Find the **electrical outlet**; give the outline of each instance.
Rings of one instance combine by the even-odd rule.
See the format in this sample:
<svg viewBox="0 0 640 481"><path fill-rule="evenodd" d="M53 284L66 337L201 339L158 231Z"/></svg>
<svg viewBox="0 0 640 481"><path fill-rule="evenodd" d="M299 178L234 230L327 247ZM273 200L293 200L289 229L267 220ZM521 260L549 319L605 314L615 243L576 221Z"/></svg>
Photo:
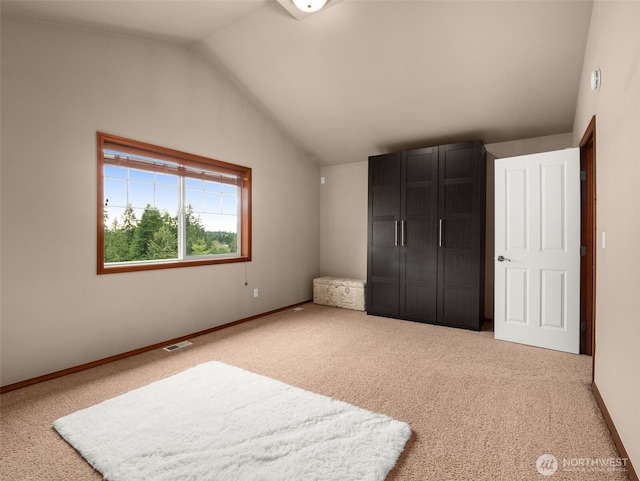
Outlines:
<svg viewBox="0 0 640 481"><path fill-rule="evenodd" d="M253 292L253 296L254 298L258 298L259 296L259 290L258 288L254 288Z"/></svg>

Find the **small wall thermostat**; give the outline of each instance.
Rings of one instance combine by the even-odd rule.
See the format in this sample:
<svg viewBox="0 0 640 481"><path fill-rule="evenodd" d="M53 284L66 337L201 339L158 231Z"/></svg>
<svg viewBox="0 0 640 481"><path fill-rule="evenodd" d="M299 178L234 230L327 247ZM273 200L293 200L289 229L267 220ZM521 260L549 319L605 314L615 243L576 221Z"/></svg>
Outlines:
<svg viewBox="0 0 640 481"><path fill-rule="evenodd" d="M599 90L601 85L601 71L599 68L591 72L591 78L590 82L591 86L591 90Z"/></svg>

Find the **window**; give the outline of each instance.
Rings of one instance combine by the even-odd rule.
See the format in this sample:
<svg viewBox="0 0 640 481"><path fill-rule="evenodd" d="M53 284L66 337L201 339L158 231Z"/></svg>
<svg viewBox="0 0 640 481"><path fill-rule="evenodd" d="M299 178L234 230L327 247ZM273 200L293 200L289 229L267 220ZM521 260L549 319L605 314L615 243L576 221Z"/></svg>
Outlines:
<svg viewBox="0 0 640 481"><path fill-rule="evenodd" d="M222 263L249 261L251 248L251 169L244 167L98 132L98 227L97 266L98 274Z"/></svg>

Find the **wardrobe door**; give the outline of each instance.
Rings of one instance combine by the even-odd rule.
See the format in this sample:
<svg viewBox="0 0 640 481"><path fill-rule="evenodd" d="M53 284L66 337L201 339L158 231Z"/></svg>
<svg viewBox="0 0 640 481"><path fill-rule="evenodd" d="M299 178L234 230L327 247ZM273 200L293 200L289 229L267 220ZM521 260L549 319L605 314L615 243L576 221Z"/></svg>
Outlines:
<svg viewBox="0 0 640 481"><path fill-rule="evenodd" d="M399 275L400 266L399 262L400 224L400 204L401 200L400 189L401 168L402 162L401 153L396 153L369 157L368 241L367 280L367 310L369 314L393 317L399 317Z"/></svg>
<svg viewBox="0 0 640 481"><path fill-rule="evenodd" d="M482 301L481 297L484 260L484 228L485 167L484 148L480 142L440 146L439 154L438 239L438 323L452 326L479 329L480 325Z"/></svg>
<svg viewBox="0 0 640 481"><path fill-rule="evenodd" d="M405 152L401 181L400 267L400 317L411 320L436 323L437 263L437 244L438 146L410 151Z"/></svg>

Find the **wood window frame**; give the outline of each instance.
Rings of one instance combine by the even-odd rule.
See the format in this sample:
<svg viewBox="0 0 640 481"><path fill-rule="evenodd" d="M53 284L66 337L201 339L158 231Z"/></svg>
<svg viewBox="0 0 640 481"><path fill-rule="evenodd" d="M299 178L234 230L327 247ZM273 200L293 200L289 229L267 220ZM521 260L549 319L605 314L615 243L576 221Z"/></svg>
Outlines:
<svg viewBox="0 0 640 481"><path fill-rule="evenodd" d="M176 150L105 133L97 132L97 156L98 160L97 179L97 274L104 274L152 270L243 262L251 261L251 198L252 172L250 168ZM118 150L131 154L157 158L163 161L178 164L175 174L190 177L197 176L193 172L199 168L214 171L222 176L235 176L240 179L240 210L239 255L214 257L171 260L158 260L158 262L151 262L111 265L105 265L104 246L105 235L104 208L104 165L113 161L105 162L104 149L117 146Z"/></svg>

